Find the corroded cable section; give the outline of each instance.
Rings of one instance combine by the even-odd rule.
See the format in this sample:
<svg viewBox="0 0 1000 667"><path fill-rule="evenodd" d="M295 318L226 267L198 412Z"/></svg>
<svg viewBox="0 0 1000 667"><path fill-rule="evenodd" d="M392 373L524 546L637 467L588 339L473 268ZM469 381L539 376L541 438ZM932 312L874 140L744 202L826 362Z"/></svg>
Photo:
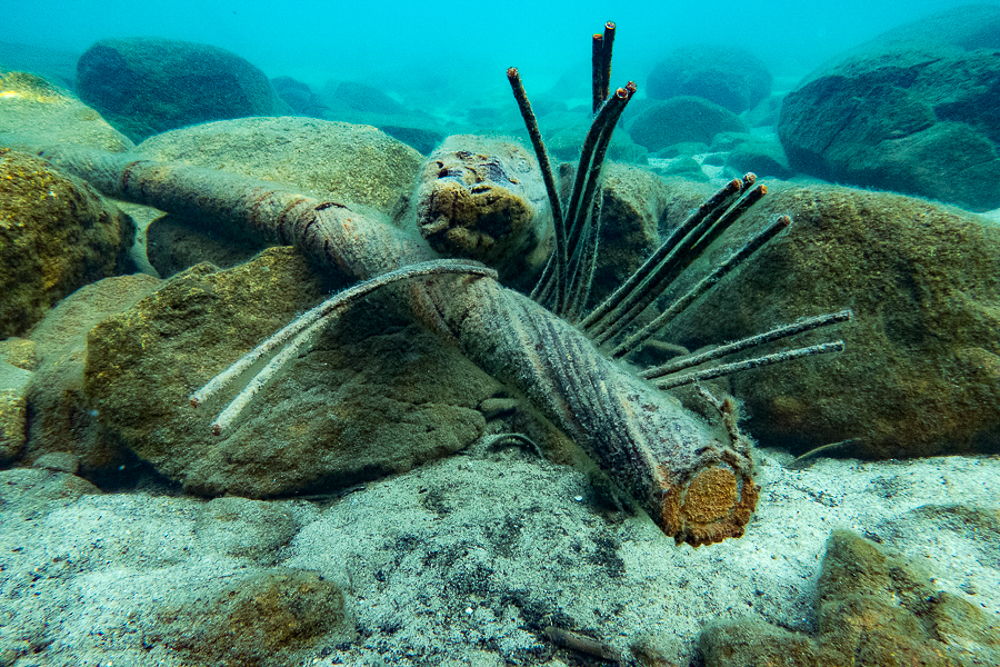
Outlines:
<svg viewBox="0 0 1000 667"><path fill-rule="evenodd" d="M610 90L610 76L613 46L616 30L616 24L610 21L605 24L603 34L595 34L593 38L592 75L593 83L593 114L597 113L602 103L608 98Z"/></svg>
<svg viewBox="0 0 1000 667"><path fill-rule="evenodd" d="M606 317L598 330L589 332L598 345L604 344L627 327L657 298L717 239L739 219L748 209L767 193L766 186L761 185L749 191L720 216L718 210L706 217L691 233L688 239L651 272L648 278L638 285L634 291L626 295L619 306Z"/></svg>
<svg viewBox="0 0 1000 667"><path fill-rule="evenodd" d="M592 201L596 192L602 166L613 131L626 105L637 90L636 84L631 81L602 104L585 138L570 197L566 206L562 208L537 124L516 68L509 68L507 74L539 162L554 215L556 246L532 294L532 298L549 307L558 315L569 316L580 308L580 296L589 292L589 281L592 275L579 255L579 239L585 235L586 222L593 209ZM602 58L607 57L606 67L595 64L595 72L610 70L610 49L601 48ZM610 34L613 40L614 25L609 22L604 38ZM598 221L590 219L590 224L597 225Z"/></svg>
<svg viewBox="0 0 1000 667"><path fill-rule="evenodd" d="M593 263L600 231L600 204L597 195L603 163L615 127L628 102L636 91L636 84L630 81L605 103L588 133L581 156L573 191L567 211L567 251L569 255L568 270L566 280L566 302L555 312L572 322L576 321L588 298L593 277ZM581 243L581 237L587 242Z"/></svg>
<svg viewBox="0 0 1000 667"><path fill-rule="evenodd" d="M673 399L604 358L580 331L530 299L491 280L468 281L460 291L432 280L409 289L410 298L397 304L433 331L458 344L473 362L531 398L534 404L590 453L601 468L646 511L669 537L698 546L742 534L756 500L747 440L735 432L727 443L717 439L706 422ZM260 238L293 243L322 264L363 279L435 257L426 245L378 218L366 216L336 204L320 202L275 186L219 171L141 161L123 155L61 151L60 166L92 182L106 194L190 216L191 221L218 225L221 216L226 224Z"/></svg>
<svg viewBox="0 0 1000 667"><path fill-rule="evenodd" d="M735 178L703 204L678 227L670 235L625 282L591 312L580 325L591 335L602 332L606 318L614 320L614 313L619 312L623 303L640 289L640 285L647 282L652 273L673 255L686 253L682 246L691 237L691 232L715 212L724 210L740 192L744 182Z"/></svg>
<svg viewBox="0 0 1000 667"><path fill-rule="evenodd" d="M577 169L577 174L566 214L567 242L567 252L571 257L577 247L584 223L590 211L590 205L597 188L606 153L615 127L629 101L637 89L636 84L630 81L624 88L617 89L615 95L609 98L592 124L585 139Z"/></svg>
<svg viewBox="0 0 1000 667"><path fill-rule="evenodd" d="M389 224L372 224L368 217L335 202L324 202L275 183L261 181L222 170L144 159L136 160L134 154L111 153L79 147L62 146L44 151L43 155L58 167L88 181L106 195L167 211L195 223L223 227L236 236L295 246L322 265L359 279L367 279L409 264L439 258L423 240Z"/></svg>
<svg viewBox="0 0 1000 667"><path fill-rule="evenodd" d="M734 432L726 442L719 440L705 420L682 408L678 401L665 393L650 392L646 384L600 354L580 331L523 296L489 281L475 281L461 296L479 305L473 309L459 304L446 317L450 322L461 316L461 348L493 375L522 389L536 406L588 452L611 479L644 509L665 533L680 543L706 544L741 535L757 500L748 440Z"/></svg>
<svg viewBox="0 0 1000 667"><path fill-rule="evenodd" d="M550 266L557 277L555 283L556 300L561 303L564 299L564 291L563 280L566 275L568 259L566 241L566 228L562 210L550 163L538 126L536 117L532 109L517 68L512 67L507 69L507 76L520 112L524 121L542 173L552 212L555 238L555 248L552 255L553 259L545 269L548 273Z"/></svg>
<svg viewBox="0 0 1000 667"><path fill-rule="evenodd" d="M603 35L599 33L595 33L592 37L592 113L596 115L607 96L603 79Z"/></svg>

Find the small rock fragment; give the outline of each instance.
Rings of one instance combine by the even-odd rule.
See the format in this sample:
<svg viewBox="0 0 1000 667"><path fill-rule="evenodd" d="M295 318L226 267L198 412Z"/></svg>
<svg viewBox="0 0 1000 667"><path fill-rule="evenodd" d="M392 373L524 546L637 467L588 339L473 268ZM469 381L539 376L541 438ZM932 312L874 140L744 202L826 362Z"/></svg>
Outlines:
<svg viewBox="0 0 1000 667"><path fill-rule="evenodd" d="M159 609L157 631L150 636L151 641L165 644L182 653L196 664L219 666L234 665L257 665L261 667L298 664L298 653L313 646L321 639L348 639L352 632L341 588L313 572L283 568L275 568L232 580L222 586L207 585L200 588L182 589Z"/></svg>

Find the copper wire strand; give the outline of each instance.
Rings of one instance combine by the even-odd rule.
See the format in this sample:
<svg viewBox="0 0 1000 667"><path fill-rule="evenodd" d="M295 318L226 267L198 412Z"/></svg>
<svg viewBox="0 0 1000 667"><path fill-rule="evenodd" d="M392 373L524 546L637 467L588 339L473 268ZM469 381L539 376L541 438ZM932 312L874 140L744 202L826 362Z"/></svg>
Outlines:
<svg viewBox="0 0 1000 667"><path fill-rule="evenodd" d="M803 319L796 322L776 327L768 331L714 347L699 353L679 357L665 364L642 371L639 376L651 380L674 374L692 367L726 356L809 331L830 326L853 319L853 313L849 308L844 310Z"/></svg>
<svg viewBox="0 0 1000 667"><path fill-rule="evenodd" d="M694 228L664 259L661 263L652 269L646 278L622 298L621 303L604 318L600 325L587 331L598 344L604 344L627 327L651 304L717 239L739 219L749 208L763 197L767 190L765 186L757 186L729 207L721 206L709 212ZM740 193L746 188L740 187Z"/></svg>
<svg viewBox="0 0 1000 667"><path fill-rule="evenodd" d="M683 243L691 231L695 228L713 212L728 205L740 191L743 183L738 179L734 179L706 201L679 226L668 237L643 263L630 277L587 316L581 325L590 333L601 330L598 327L604 318L614 311L661 263Z"/></svg>

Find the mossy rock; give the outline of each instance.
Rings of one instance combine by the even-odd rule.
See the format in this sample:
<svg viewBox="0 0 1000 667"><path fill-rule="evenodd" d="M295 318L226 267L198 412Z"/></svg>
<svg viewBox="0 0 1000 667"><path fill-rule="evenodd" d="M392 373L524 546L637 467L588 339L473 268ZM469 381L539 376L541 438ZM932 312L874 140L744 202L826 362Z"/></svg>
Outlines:
<svg viewBox="0 0 1000 667"><path fill-rule="evenodd" d="M745 216L742 228L718 245L713 258L726 256L754 230L781 214L790 214L794 224L675 322L665 336L689 347L738 339L804 317L851 307L855 319L833 331L819 331L798 338L796 346L842 337L847 344L843 353L776 365L731 376L733 392L747 404L750 431L764 443L788 446L800 453L817 446L850 439L853 454L879 458L900 458L941 454L1000 451L1000 276L1000 230L978 216L910 197L830 186L785 187L768 195ZM771 349L788 346L786 340Z"/></svg>
<svg viewBox="0 0 1000 667"><path fill-rule="evenodd" d="M626 280L659 245L662 241L658 224L670 198L669 193L662 179L648 169L609 161L602 169L601 196L601 224L593 286L590 298L591 307L595 306ZM564 183L564 191L568 190L568 183Z"/></svg>
<svg viewBox="0 0 1000 667"><path fill-rule="evenodd" d="M119 153L134 146L133 142L115 129L96 111L86 105L70 92L42 77L30 73L0 70L0 146L33 152L45 147L71 143Z"/></svg>
<svg viewBox="0 0 1000 667"><path fill-rule="evenodd" d="M997 120L1000 66L1000 8L984 4L954 8L890 30L826 63L803 79L784 99L777 129L792 169L831 181L890 190L937 199L980 212L1000 208L1000 137Z"/></svg>
<svg viewBox="0 0 1000 667"><path fill-rule="evenodd" d="M145 37L101 39L83 53L77 62L77 88L82 99L102 113L122 133L137 142L155 134L180 127L216 120L255 116L284 115L291 109L279 98L264 73L242 57L215 46L184 41Z"/></svg>
<svg viewBox="0 0 1000 667"><path fill-rule="evenodd" d="M0 465L6 464L21 455L27 440L27 406L26 389L33 373L0 360Z"/></svg>
<svg viewBox="0 0 1000 667"><path fill-rule="evenodd" d="M124 310L155 290L161 281L145 273L106 278L82 287L58 303L31 332L31 341L41 362L33 374L26 395L31 416L26 445L20 457L27 463L34 463L41 457L57 453L70 454L78 459L81 475L102 486L118 484L134 473L135 457L118 439L101 427L84 395L84 369L87 335L90 329L110 315Z"/></svg>
<svg viewBox="0 0 1000 667"><path fill-rule="evenodd" d="M688 95L674 97L648 106L634 118L628 126L628 132L634 142L652 152L657 151L677 143L696 142L711 144L714 136L722 132L748 132L749 128L741 118L727 109L703 98Z"/></svg>
<svg viewBox="0 0 1000 667"><path fill-rule="evenodd" d="M711 101L735 113L740 113L753 107L770 94L772 83L772 76L763 62L751 53L745 50L723 45L688 45L674 50L650 72L647 82L646 96L655 99L668 99L675 96L685 95L698 96Z"/></svg>
<svg viewBox="0 0 1000 667"><path fill-rule="evenodd" d="M192 492L211 496L229 494L258 498L327 491L391 473L408 470L422 462L458 451L480 436L486 422L477 405L499 389L499 384L435 337L392 313L391 299L404 297L389 291L353 308L326 331L261 392L228 436L213 436L210 424L248 379L197 409L190 406L189 395L294 318L323 299L330 286L322 283L305 259L289 248L272 248L246 264L224 272L202 263L167 281L163 287L128 310L99 324L88 338L85 389L102 422L160 472Z"/></svg>
<svg viewBox="0 0 1000 667"><path fill-rule="evenodd" d="M20 152L0 148L0 198L4 202L0 214L0 337L22 334L41 319L48 309L61 299L80 287L96 280L135 269L129 254L134 236L134 227L130 218L104 199L88 184L79 179L58 172L45 160Z"/></svg>
<svg viewBox="0 0 1000 667"><path fill-rule="evenodd" d="M148 139L137 146L140 152L157 160L176 161L235 173L300 188L304 194L376 209L389 216L403 207L423 159L417 151L371 126L296 117L263 118L259 117L214 122L170 131Z"/></svg>

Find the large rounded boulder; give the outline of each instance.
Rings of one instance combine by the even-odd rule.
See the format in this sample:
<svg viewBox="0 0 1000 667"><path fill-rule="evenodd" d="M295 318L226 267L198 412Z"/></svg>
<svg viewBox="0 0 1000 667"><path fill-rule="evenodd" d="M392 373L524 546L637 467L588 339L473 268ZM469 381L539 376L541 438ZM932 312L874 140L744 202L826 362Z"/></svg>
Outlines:
<svg viewBox="0 0 1000 667"><path fill-rule="evenodd" d="M773 345L768 351L844 338L846 349L838 354L788 362L730 376L734 394L744 401L750 432L764 444L787 446L798 454L826 444L848 441L839 451L870 458L905 458L1000 451L1000 277L995 269L1000 261L1000 229L980 216L911 197L832 186L776 187L740 221L745 227L722 245L714 261L725 258L755 230L784 214L790 214L794 223L671 325L668 338L692 348L742 338L800 318L851 307L855 318L832 332L824 330Z"/></svg>
<svg viewBox="0 0 1000 667"><path fill-rule="evenodd" d="M718 45L691 45L676 49L654 68L648 77L646 93L652 99L667 99L671 97L688 95L702 97L735 113L740 113L756 106L770 94L772 77L764 64L754 55L741 49Z"/></svg>
<svg viewBox="0 0 1000 667"><path fill-rule="evenodd" d="M748 133L749 128L741 118L727 109L706 99L695 96L678 96L648 106L634 118L628 127L629 134L634 142L652 152L680 143L695 142L710 144L715 136L722 132Z"/></svg>
<svg viewBox="0 0 1000 667"><path fill-rule="evenodd" d="M777 130L793 169L828 180L924 196L979 211L1000 207L1000 18L1000 7L978 6L955 9L886 33L811 74L784 101Z"/></svg>
<svg viewBox="0 0 1000 667"><path fill-rule="evenodd" d="M86 103L100 112L112 125L136 142L164 131L210 121L255 116L269 116L290 113L290 107L278 97L265 74L243 58L223 49L209 45L157 38L100 39L79 58L77 69L77 92Z"/></svg>
<svg viewBox="0 0 1000 667"><path fill-rule="evenodd" d="M479 405L499 392L499 385L451 346L441 344L434 335L392 313L392 300L404 297L385 289L320 332L314 344L267 384L225 437L214 436L209 424L250 378L242 378L197 409L190 406L189 394L323 298L332 285L322 281L307 260L290 248L272 248L236 268L221 271L204 262L164 282L157 291L93 328L87 338L84 391L102 424L165 477L202 496L233 495L255 498L326 492L415 467L461 450L482 435L487 423Z"/></svg>
<svg viewBox="0 0 1000 667"><path fill-rule="evenodd" d="M131 271L134 267L129 255L134 237L134 226L130 218L104 199L87 183L54 169L47 161L26 153L0 148L0 295L0 337L22 334L38 322L52 306L78 288L105 277Z"/></svg>
<svg viewBox="0 0 1000 667"><path fill-rule="evenodd" d="M66 143L78 144L113 152L120 152L134 147L134 143L114 128L93 109L85 105L67 90L49 80L31 73L12 71L0 71L0 146L33 153L48 146Z"/></svg>

